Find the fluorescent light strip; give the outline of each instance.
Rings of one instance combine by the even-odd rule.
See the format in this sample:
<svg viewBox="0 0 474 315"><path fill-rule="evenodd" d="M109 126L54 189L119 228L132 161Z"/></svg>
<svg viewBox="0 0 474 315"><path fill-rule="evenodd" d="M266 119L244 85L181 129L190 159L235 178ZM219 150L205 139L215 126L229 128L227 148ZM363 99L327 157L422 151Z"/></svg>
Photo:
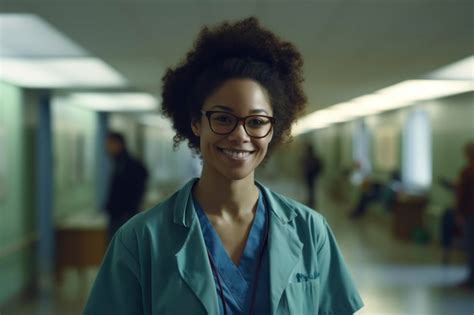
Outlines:
<svg viewBox="0 0 474 315"><path fill-rule="evenodd" d="M309 132L313 130L321 129L326 127L330 125L329 124L325 124L320 122L312 124L310 124L306 122L296 122L292 127L292 135L295 136Z"/></svg>
<svg viewBox="0 0 474 315"><path fill-rule="evenodd" d="M48 23L36 15L31 14L3 13L0 16L0 56L5 57L26 57L30 58L34 57L39 58L50 57L77 57L89 55L86 51L62 34Z"/></svg>
<svg viewBox="0 0 474 315"><path fill-rule="evenodd" d="M35 59L2 58L0 65L0 79L21 87L32 88L64 88L69 87L74 88L78 87L82 88L89 87L120 87L126 85L127 81L117 72L99 59L95 58L85 58L69 58Z"/></svg>
<svg viewBox="0 0 474 315"><path fill-rule="evenodd" d="M146 111L151 111L157 109L158 105L158 100L151 95L144 93L72 93L65 97L63 102L97 111L115 112Z"/></svg>
<svg viewBox="0 0 474 315"><path fill-rule="evenodd" d="M385 111L412 105L420 101L439 98L471 91L474 91L474 81L470 80L408 80L387 88L378 91L373 94L358 97L347 102L334 105L323 110L315 111L300 119L298 123L294 125L292 134L295 136L312 130L326 127L332 124L351 120L357 117L372 115Z"/></svg>
<svg viewBox="0 0 474 315"><path fill-rule="evenodd" d="M34 61L29 60L7 59L2 59L0 62L0 79L9 83L23 87L51 87L66 84L66 81L62 78L60 74L50 71L47 68L38 66Z"/></svg>
<svg viewBox="0 0 474 315"><path fill-rule="evenodd" d="M435 71L427 75L426 78L431 79L456 80L474 80L474 55L466 58Z"/></svg>
<svg viewBox="0 0 474 315"><path fill-rule="evenodd" d="M456 94L458 94L474 90L474 81L466 80L452 81L454 80L408 80L387 88L375 92L385 97L391 97L398 100L402 103L407 102L413 102L423 100L434 99Z"/></svg>
<svg viewBox="0 0 474 315"><path fill-rule="evenodd" d="M90 57L88 52L75 43L38 16L31 14L17 14L8 13L0 15L0 80L25 88L86 88L109 87L122 87L127 84L126 79L101 60L97 58Z"/></svg>

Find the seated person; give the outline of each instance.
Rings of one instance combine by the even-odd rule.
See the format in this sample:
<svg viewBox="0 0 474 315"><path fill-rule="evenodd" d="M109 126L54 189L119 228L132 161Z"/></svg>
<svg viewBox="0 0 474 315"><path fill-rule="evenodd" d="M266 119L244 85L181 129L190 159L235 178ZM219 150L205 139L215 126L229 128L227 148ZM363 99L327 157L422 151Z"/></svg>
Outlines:
<svg viewBox="0 0 474 315"><path fill-rule="evenodd" d="M387 210L391 211L396 203L398 196L402 189L400 172L396 170L391 173L389 181L385 184L378 181L366 178L362 185L362 191L358 201L355 207L350 214L350 218L358 218L364 215L370 205L375 202L382 202Z"/></svg>

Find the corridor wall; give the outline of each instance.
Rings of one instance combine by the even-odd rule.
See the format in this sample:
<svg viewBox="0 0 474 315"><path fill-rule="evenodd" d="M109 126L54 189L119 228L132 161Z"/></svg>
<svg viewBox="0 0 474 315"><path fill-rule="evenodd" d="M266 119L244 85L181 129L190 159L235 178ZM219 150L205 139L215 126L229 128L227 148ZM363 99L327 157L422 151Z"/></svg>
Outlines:
<svg viewBox="0 0 474 315"><path fill-rule="evenodd" d="M470 92L440 99L421 102L412 106L362 118L366 123L370 136L370 160L373 167L373 175L380 180L387 180L391 169L401 169L402 157L402 132L406 121L411 112L415 110L421 110L426 112L429 118L431 129L432 182L428 190L429 202L427 221L433 236L437 238L439 218L445 207L454 206L454 195L439 185L439 178L456 179L464 162L463 145L469 140L474 140L474 93ZM279 169L291 169L284 172L284 180L288 182L298 182L301 174L299 163L292 162L288 165L283 165L288 161L298 161L301 149L300 143L304 141L313 142L325 162L324 185L330 185L331 180L343 170L351 167L352 136L356 129L357 119L314 131L298 137L288 146L277 151L274 158L269 163L270 168L265 172L277 174ZM389 134L390 143L384 142L385 137L380 137L381 133ZM390 157L389 163L380 158L379 154L385 154ZM390 150L391 154L387 154L380 150ZM280 158L285 153L285 159Z"/></svg>
<svg viewBox="0 0 474 315"><path fill-rule="evenodd" d="M164 120L162 126L144 126L144 161L149 171L148 192L148 206L152 206L153 204L162 200L173 193L191 178L200 176L201 162L200 158L193 156L186 143L182 143L178 150L173 150L173 139L174 133L170 128L168 122Z"/></svg>
<svg viewBox="0 0 474 315"><path fill-rule="evenodd" d="M34 115L35 107L27 103L27 93L15 86L0 82L0 305L29 286L35 276L36 256L36 228L34 163L35 159L35 132L34 119L27 119Z"/></svg>
<svg viewBox="0 0 474 315"><path fill-rule="evenodd" d="M97 114L93 111L74 106L65 102L60 99L53 98L52 109L53 163L54 189L54 210L53 214L55 221L60 220L65 217L76 214L82 211L92 211L96 208L94 179L95 165L95 139Z"/></svg>

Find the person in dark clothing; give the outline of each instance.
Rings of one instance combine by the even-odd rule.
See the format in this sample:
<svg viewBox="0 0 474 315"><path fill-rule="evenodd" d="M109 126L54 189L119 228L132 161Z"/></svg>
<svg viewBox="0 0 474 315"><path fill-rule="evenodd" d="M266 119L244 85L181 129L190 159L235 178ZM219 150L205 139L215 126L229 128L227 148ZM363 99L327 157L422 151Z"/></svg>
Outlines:
<svg viewBox="0 0 474 315"><path fill-rule="evenodd" d="M379 200L382 193L383 185L382 183L375 181L371 181L367 178L366 181L362 186L362 191L355 207L350 214L350 217L354 219L361 217L365 214L369 206Z"/></svg>
<svg viewBox="0 0 474 315"><path fill-rule="evenodd" d="M401 176L399 170L394 170L390 175L390 181L386 184L373 180L367 179L363 186L362 192L355 207L350 214L350 217L354 219L359 218L364 215L370 205L376 202L382 202L387 210L391 211L394 207L399 193L401 189Z"/></svg>
<svg viewBox="0 0 474 315"><path fill-rule="evenodd" d="M120 226L137 213L144 194L148 172L141 162L131 156L127 149L125 139L122 134L115 132L109 132L106 145L107 152L111 158L113 163L109 184L109 190L105 205L105 209L109 216L109 225L108 232L110 240Z"/></svg>
<svg viewBox="0 0 474 315"><path fill-rule="evenodd" d="M307 189L307 204L309 207L316 208L316 189L317 179L320 174L322 170L322 161L315 152L314 148L311 144L307 144L305 150L303 158L303 163L305 182Z"/></svg>
<svg viewBox="0 0 474 315"><path fill-rule="evenodd" d="M460 226L464 227L465 236L466 242L465 246L467 254L469 274L466 280L460 285L474 290L474 142L471 142L465 145L465 154L467 161L467 165L462 169L455 187L456 189L456 218Z"/></svg>

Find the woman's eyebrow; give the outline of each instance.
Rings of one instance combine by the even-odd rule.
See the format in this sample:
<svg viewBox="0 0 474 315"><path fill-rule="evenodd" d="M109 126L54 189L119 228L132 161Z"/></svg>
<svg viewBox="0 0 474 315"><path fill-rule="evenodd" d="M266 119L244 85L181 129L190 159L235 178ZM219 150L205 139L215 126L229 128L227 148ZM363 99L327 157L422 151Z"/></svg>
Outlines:
<svg viewBox="0 0 474 315"><path fill-rule="evenodd" d="M212 106L211 109L217 109L225 111L233 112L233 109L229 107L222 105L214 105L216 106Z"/></svg>
<svg viewBox="0 0 474 315"><path fill-rule="evenodd" d="M217 109L230 112L234 112L234 110L230 107L223 105L214 105L216 106L212 106L211 109ZM262 109L253 109L249 111L251 112L249 113L254 114L259 114L264 113L268 115L270 115L266 110Z"/></svg>

